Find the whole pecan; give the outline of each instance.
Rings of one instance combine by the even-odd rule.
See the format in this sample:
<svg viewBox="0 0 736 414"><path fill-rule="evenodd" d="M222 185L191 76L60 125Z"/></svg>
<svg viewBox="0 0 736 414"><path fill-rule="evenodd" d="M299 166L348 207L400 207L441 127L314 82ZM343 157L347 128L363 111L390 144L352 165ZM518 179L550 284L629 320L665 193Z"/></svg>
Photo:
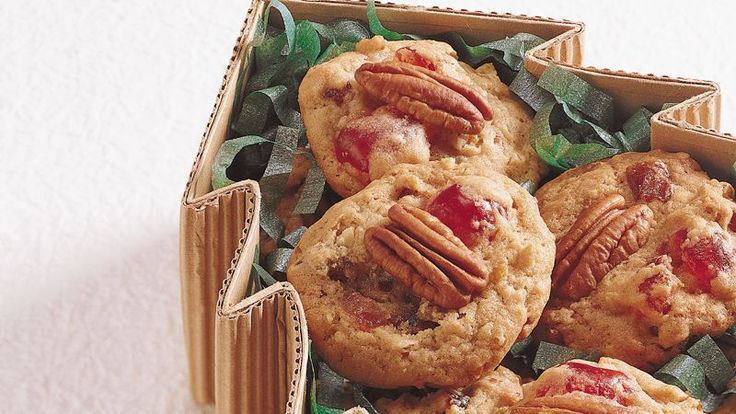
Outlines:
<svg viewBox="0 0 736 414"><path fill-rule="evenodd" d="M416 294L443 308L459 308L470 302L470 295L481 291L486 288L490 280L488 271L483 261L479 258L458 239L447 226L430 214L418 208L394 204L389 210L388 215L393 224L385 226L375 226L367 229L364 236L364 242L368 252L381 268L410 289Z"/></svg>
<svg viewBox="0 0 736 414"><path fill-rule="evenodd" d="M478 92L464 84L452 78L418 66L396 62L387 62L383 63L365 63L355 71L355 79L369 94L386 103L393 105L401 111L414 117L420 121L439 126L464 134L478 134L483 128L485 120L492 120L492 108Z"/></svg>
<svg viewBox="0 0 736 414"><path fill-rule="evenodd" d="M623 210L624 200L622 196L616 194L607 197L583 211L566 235L558 241L555 268L552 274L553 287L559 297L575 300L582 298L594 290L600 280L612 269L640 249L647 239L653 212L647 205L641 204L635 205Z"/></svg>

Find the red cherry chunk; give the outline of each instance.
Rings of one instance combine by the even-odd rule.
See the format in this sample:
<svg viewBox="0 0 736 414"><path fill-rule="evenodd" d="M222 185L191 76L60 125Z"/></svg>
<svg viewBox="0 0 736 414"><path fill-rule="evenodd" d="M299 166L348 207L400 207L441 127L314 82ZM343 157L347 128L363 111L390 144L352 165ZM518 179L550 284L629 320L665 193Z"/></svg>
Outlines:
<svg viewBox="0 0 736 414"><path fill-rule="evenodd" d="M667 241L658 247L657 253L661 255L667 255L671 257L673 266L677 267L682 265L682 245L687 237L687 230L681 229L671 235Z"/></svg>
<svg viewBox="0 0 736 414"><path fill-rule="evenodd" d="M548 391L556 391L560 394L575 392L582 392L591 395L599 396L616 402L624 406L628 406L630 402L628 395L638 386L633 380L621 372L614 370L595 366L573 361L562 364L570 369L573 374L567 378L564 384L564 390L557 390L549 389Z"/></svg>
<svg viewBox="0 0 736 414"><path fill-rule="evenodd" d="M682 261L689 273L693 275L697 285L702 291L707 292L711 290L710 284L712 279L716 277L720 271L730 270L733 266L733 259L734 251L725 239L722 234L715 234L714 236L701 239L693 244L682 249Z"/></svg>
<svg viewBox="0 0 736 414"><path fill-rule="evenodd" d="M395 58L399 61L404 63L408 63L413 65L423 67L429 70L435 71L436 67L433 62L429 60L420 54L412 48L408 47L404 47L399 49L395 52Z"/></svg>
<svg viewBox="0 0 736 414"><path fill-rule="evenodd" d="M496 201L480 199L469 196L464 188L454 183L439 193L426 208L428 212L436 217L451 229L455 235L468 247L475 247L484 237L492 241L495 236L495 212L499 210L500 206Z"/></svg>
<svg viewBox="0 0 736 414"><path fill-rule="evenodd" d="M655 161L646 161L629 166L626 171L628 183L636 199L648 202L652 201L656 199L663 201L669 200L671 196L671 185L669 173L666 165L660 160Z"/></svg>
<svg viewBox="0 0 736 414"><path fill-rule="evenodd" d="M352 315L360 329L364 331L368 331L378 327L386 325L390 323L392 319L388 312L378 306L377 302L357 292L352 292L343 297L342 305L346 312Z"/></svg>
<svg viewBox="0 0 736 414"><path fill-rule="evenodd" d="M663 274L659 273L645 279L638 287L638 291L646 296L646 300L649 307L658 312L664 314L668 314L671 309L671 298L667 296L655 296L653 293L655 286L661 284L666 284L668 281L668 277Z"/></svg>
<svg viewBox="0 0 736 414"><path fill-rule="evenodd" d="M338 133L334 141L334 151L336 159L341 163L348 163L361 172L368 174L370 167L370 157L378 142L393 136L409 136L421 133L427 134L423 126L417 121L403 114L393 107L383 106L376 109L372 114L350 120Z"/></svg>
<svg viewBox="0 0 736 414"><path fill-rule="evenodd" d="M348 163L361 172L368 173L369 169L369 157L374 145L378 138L378 132L359 124L354 126L348 126L344 128L339 132L334 144L336 159L342 163Z"/></svg>

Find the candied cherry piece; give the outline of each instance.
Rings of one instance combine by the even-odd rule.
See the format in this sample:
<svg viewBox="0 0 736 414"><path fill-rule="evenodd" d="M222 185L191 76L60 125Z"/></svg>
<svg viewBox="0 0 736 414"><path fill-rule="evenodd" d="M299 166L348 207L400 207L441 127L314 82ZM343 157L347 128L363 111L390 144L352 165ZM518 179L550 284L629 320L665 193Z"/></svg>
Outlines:
<svg viewBox="0 0 736 414"><path fill-rule="evenodd" d="M642 200L646 202L652 201L656 199L663 201L669 200L671 196L671 185L669 172L665 163L660 160L655 161L647 161L634 164L628 167L626 171L628 184L637 200Z"/></svg>
<svg viewBox="0 0 736 414"><path fill-rule="evenodd" d="M663 314L668 314L671 309L671 298L668 296L656 296L653 291L657 285L668 283L668 276L662 273L658 273L647 278L639 284L638 289L639 292L645 295L648 306L652 309Z"/></svg>
<svg viewBox="0 0 736 414"><path fill-rule="evenodd" d="M676 267L682 265L682 245L686 239L688 233L686 229L681 229L670 235L669 239L658 248L658 253L668 255L672 260L672 265Z"/></svg>
<svg viewBox="0 0 736 414"><path fill-rule="evenodd" d="M379 307L376 301L366 297L359 293L354 291L344 296L342 306L348 313L352 315L361 330L367 331L390 323L392 319L388 312Z"/></svg>
<svg viewBox="0 0 736 414"><path fill-rule="evenodd" d="M682 261L688 271L694 276L697 286L705 292L709 292L711 288L710 284L712 279L716 277L720 271L725 271L733 268L733 250L725 239L720 233L713 236L701 239L693 244L682 249Z"/></svg>
<svg viewBox="0 0 736 414"><path fill-rule="evenodd" d="M399 49L395 52L395 58L399 61L404 63L408 63L413 65L423 67L429 70L435 71L436 67L433 62L429 60L420 54L412 48L408 47L404 47Z"/></svg>
<svg viewBox="0 0 736 414"><path fill-rule="evenodd" d="M392 135L411 135L418 128L426 134L423 125L390 106L382 106L375 110L372 114L351 120L338 132L334 144L334 151L337 160L342 163L348 163L361 172L369 174L371 154L379 141Z"/></svg>
<svg viewBox="0 0 736 414"><path fill-rule="evenodd" d="M347 126L340 131L335 141L335 149L336 159L342 163L348 163L361 172L368 173L369 169L369 157L375 143L378 139L378 132L370 128L358 124L354 126Z"/></svg>
<svg viewBox="0 0 736 414"><path fill-rule="evenodd" d="M563 384L554 384L540 387L537 392L537 396L548 396L565 394L575 392L582 392L586 394L598 396L614 401L624 406L628 406L631 402L627 394L631 394L637 385L633 380L621 372L614 370L572 361L560 365L569 368L573 375L568 376Z"/></svg>
<svg viewBox="0 0 736 414"><path fill-rule="evenodd" d="M479 199L469 196L459 184L453 184L439 193L426 208L428 212L436 217L451 229L456 236L467 246L471 248L477 245L487 233L487 238L492 241L495 235L495 217L494 212L501 208L497 202L490 200Z"/></svg>

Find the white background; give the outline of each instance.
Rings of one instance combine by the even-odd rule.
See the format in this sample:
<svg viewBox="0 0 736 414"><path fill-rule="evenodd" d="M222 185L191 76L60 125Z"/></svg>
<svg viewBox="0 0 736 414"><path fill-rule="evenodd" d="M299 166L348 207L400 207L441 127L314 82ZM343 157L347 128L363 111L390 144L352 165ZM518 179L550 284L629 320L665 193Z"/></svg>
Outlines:
<svg viewBox="0 0 736 414"><path fill-rule="evenodd" d="M248 4L245 0L192 1L150 0L105 1L77 0L51 1L1 0L0 9L0 412L200 412L188 396L179 302L177 235L180 197ZM595 66L720 81L725 93L724 127L733 128L736 62L733 54L736 28L731 2L625 1L465 1L435 0L438 5L555 17L586 21L586 63Z"/></svg>

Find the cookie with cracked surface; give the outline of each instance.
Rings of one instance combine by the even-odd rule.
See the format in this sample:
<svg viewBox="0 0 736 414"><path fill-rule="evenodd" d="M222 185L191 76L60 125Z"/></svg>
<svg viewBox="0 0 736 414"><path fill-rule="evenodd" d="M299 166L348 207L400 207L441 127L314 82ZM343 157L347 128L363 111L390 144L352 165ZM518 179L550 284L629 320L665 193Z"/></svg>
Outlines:
<svg viewBox="0 0 736 414"><path fill-rule="evenodd" d="M385 388L433 386L439 388L465 386L497 366L517 338L526 336L534 327L548 298L555 242L538 213L535 199L511 179L473 163L459 163L449 158L420 165L401 165L357 194L336 204L304 234L290 260L287 277L298 291L304 306L311 337L316 348L330 366L346 378L374 387Z"/></svg>
<svg viewBox="0 0 736 414"><path fill-rule="evenodd" d="M426 413L449 414L481 414L497 412L504 408L510 407L522 399L522 389L520 377L502 365L495 370L487 373L474 383L465 387L447 390L438 390L422 396L410 393L403 394L396 399L379 399L376 403L376 407L382 414L421 414Z"/></svg>
<svg viewBox="0 0 736 414"><path fill-rule="evenodd" d="M398 163L421 163L450 156L462 160L478 156L484 158L489 167L518 181L529 180L536 182L547 171L530 144L531 112L499 79L492 64L487 64L475 69L458 61L456 52L446 43L428 40L387 41L378 36L358 42L354 52L347 52L309 70L299 88L299 103L311 148L331 187L342 196L351 196Z"/></svg>
<svg viewBox="0 0 736 414"><path fill-rule="evenodd" d="M719 336L736 321L736 204L732 201L733 189L730 185L710 178L688 154L653 151L646 153L628 153L568 171L544 186L536 193L541 213L557 240L556 266L552 274L553 293L538 328L541 336L548 340L586 351L597 349L605 355L620 359L644 370L654 370L680 352L689 338L705 335Z"/></svg>
<svg viewBox="0 0 736 414"><path fill-rule="evenodd" d="M523 385L523 399L510 410L511 414L538 414L542 413L595 414L625 413L676 414L702 413L701 403L677 387L663 383L644 372L616 359L603 358L597 363L580 360L572 360L544 371L537 380Z"/></svg>

